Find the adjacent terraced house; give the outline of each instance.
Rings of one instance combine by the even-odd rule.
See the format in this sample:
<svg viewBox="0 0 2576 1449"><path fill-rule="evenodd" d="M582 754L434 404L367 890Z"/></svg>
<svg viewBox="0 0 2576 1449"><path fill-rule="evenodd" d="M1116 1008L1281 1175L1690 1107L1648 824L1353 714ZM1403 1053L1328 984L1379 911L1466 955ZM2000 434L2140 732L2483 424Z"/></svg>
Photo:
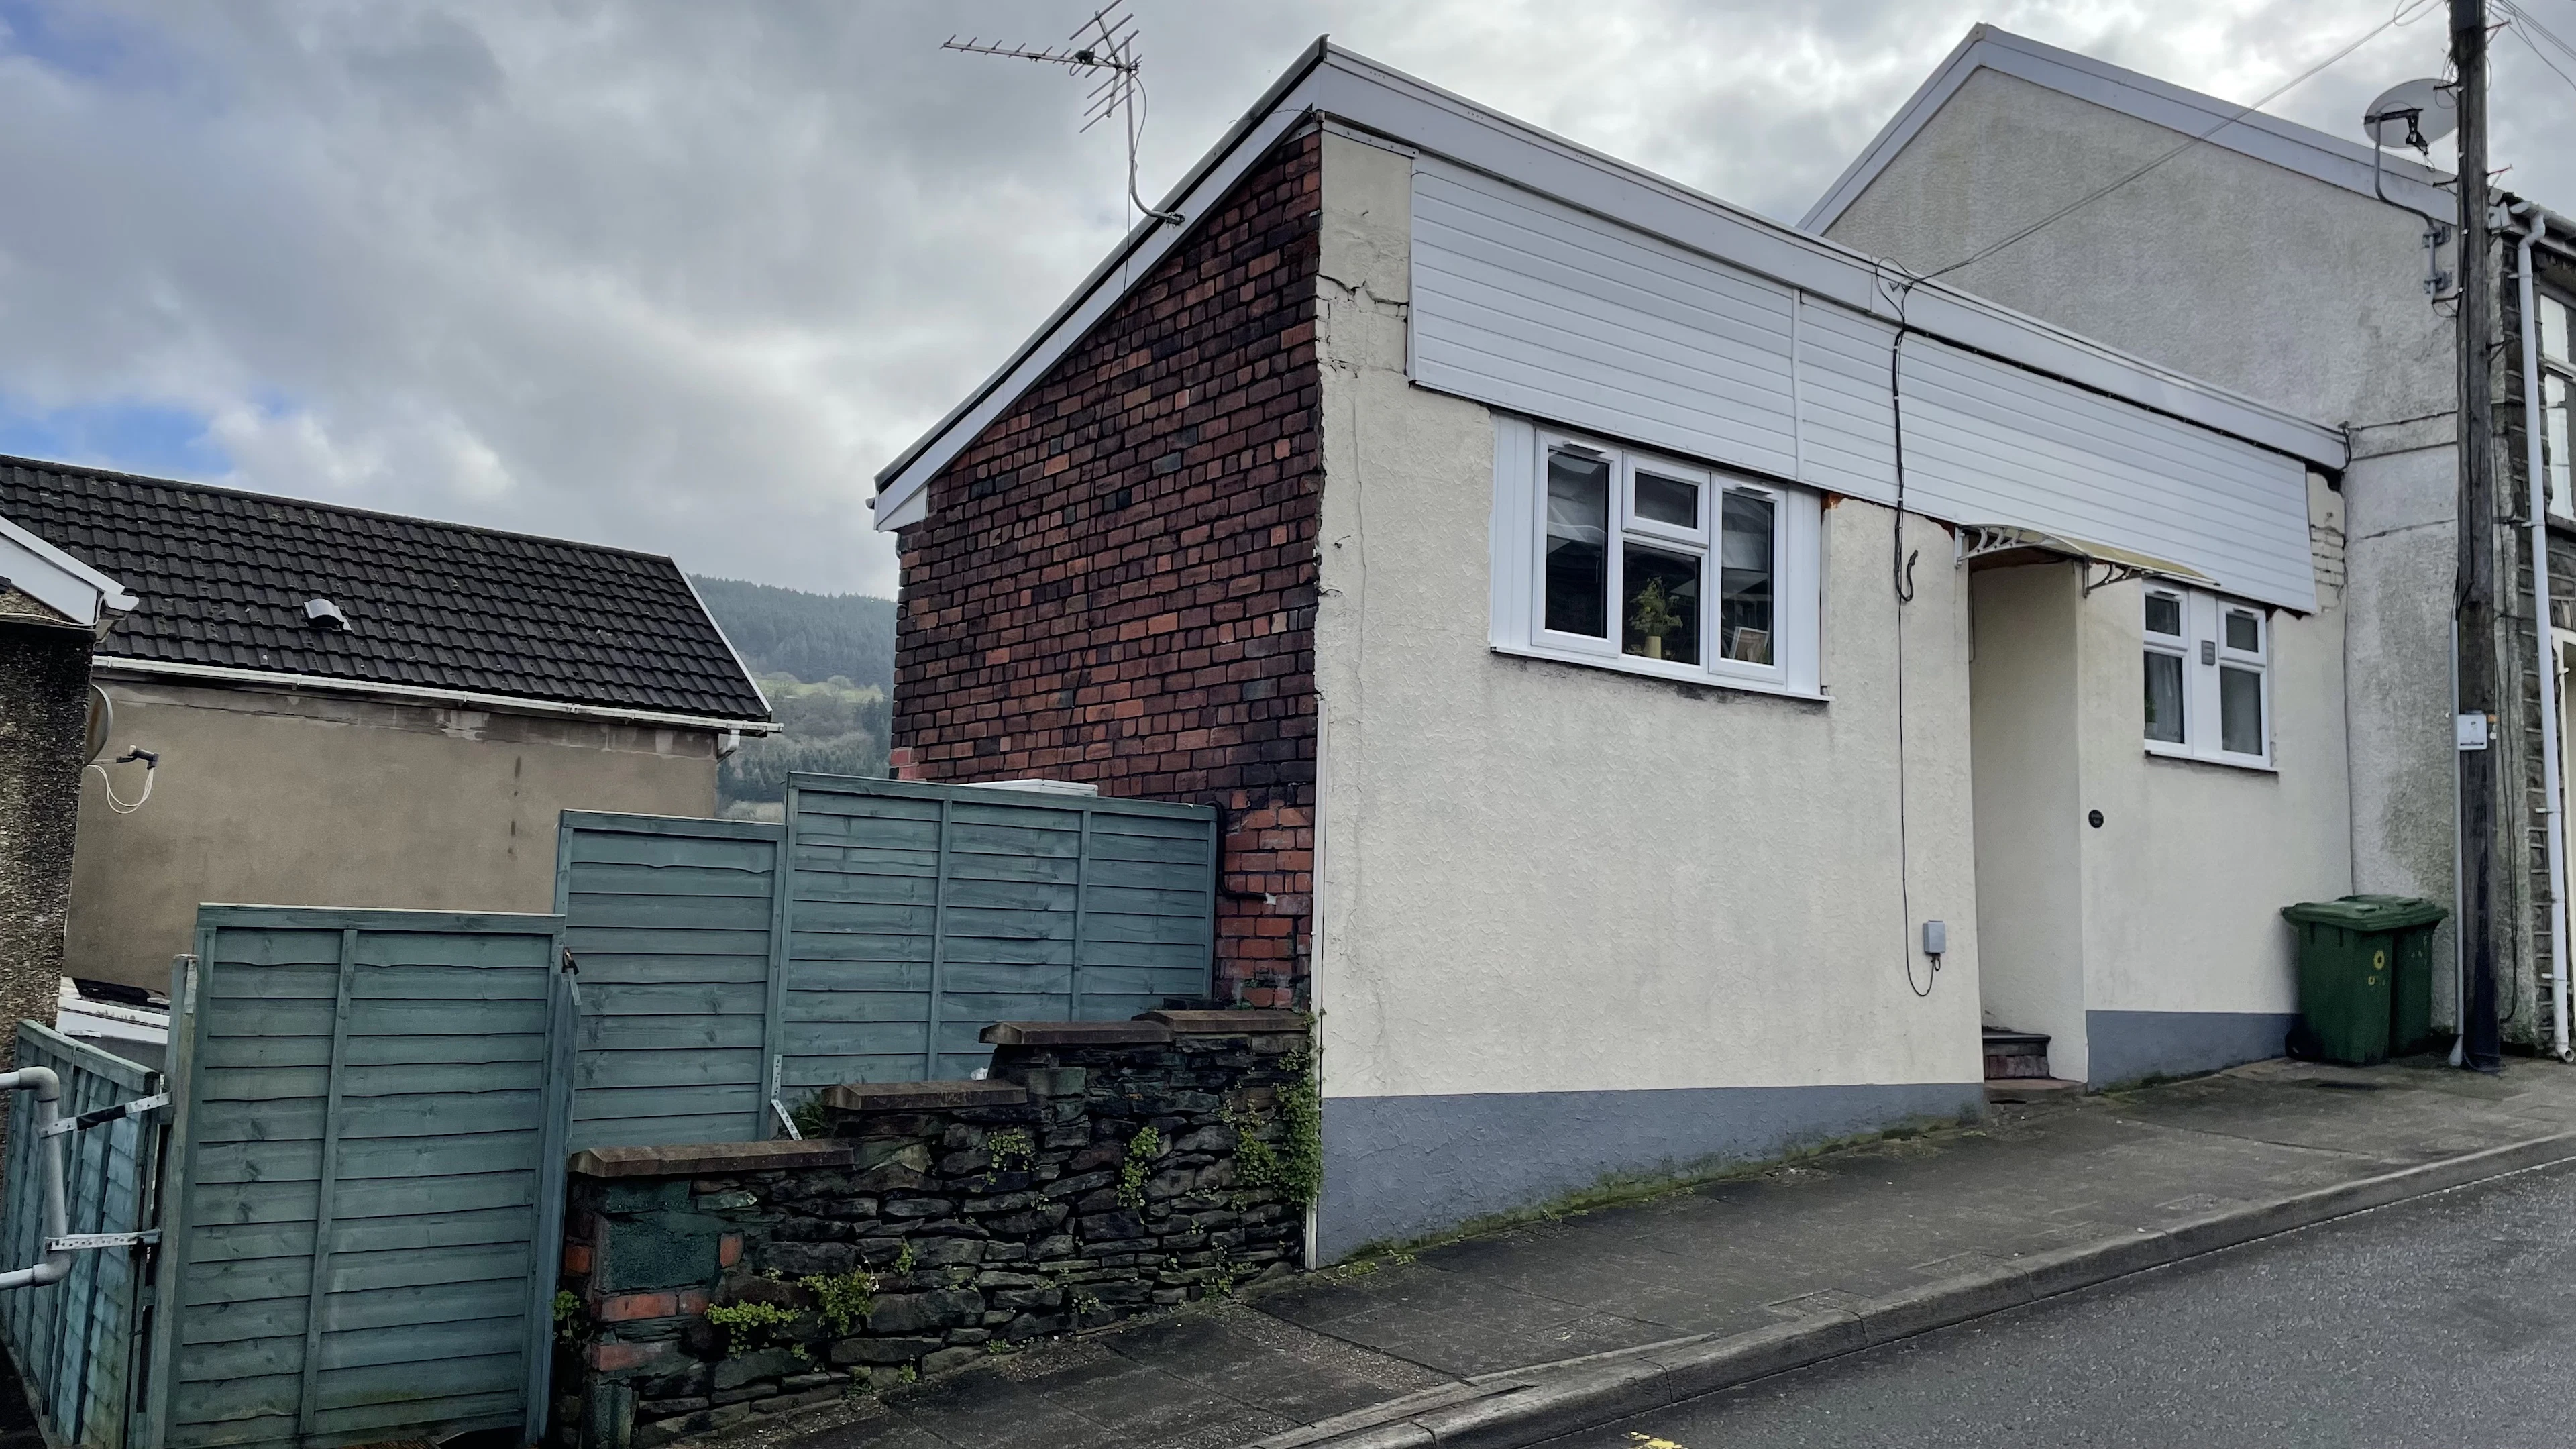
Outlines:
<svg viewBox="0 0 2576 1449"><path fill-rule="evenodd" d="M1590 1184L1982 1109L1984 1031L2044 1002L2069 1025L2045 1046L2057 1075L2097 1083L2275 1054L2294 1003L2283 905L2352 889L2340 507L2344 433L1758 217L1321 42L1295 63L1141 226L983 386L881 473L875 513L902 555L893 762L905 778L958 783L1044 776L1221 808L1219 994L1319 1012L1326 1177L1316 1225L1325 1258Z"/></svg>

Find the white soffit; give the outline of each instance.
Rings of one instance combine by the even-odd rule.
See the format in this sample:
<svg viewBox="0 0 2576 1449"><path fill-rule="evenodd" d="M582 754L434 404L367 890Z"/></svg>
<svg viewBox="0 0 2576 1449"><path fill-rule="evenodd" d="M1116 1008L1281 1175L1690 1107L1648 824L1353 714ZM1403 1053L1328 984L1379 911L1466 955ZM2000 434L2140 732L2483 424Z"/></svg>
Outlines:
<svg viewBox="0 0 2576 1449"><path fill-rule="evenodd" d="M1156 206L1197 221L1282 137L1309 115L1328 116L1824 300L1893 321L1883 269L1848 247L1774 222L1518 121L1319 40ZM2341 432L2204 383L1937 282L1913 288L1905 317L1911 329L2336 471L2346 464L2346 442ZM931 430L877 474L876 526L880 531L919 521L927 483L1030 387L1190 230L1149 223L1132 232L1004 366Z"/></svg>
<svg viewBox="0 0 2576 1449"><path fill-rule="evenodd" d="M2207 135L2207 143L2364 196L2373 195L2373 148L2358 139L2346 139L2257 112L2240 115L2241 106L1986 25L1976 25L1800 221L1800 228L1820 234L1830 228L1978 68L1990 69L2177 132L2176 140ZM2392 151L2384 157L2381 183L2389 200L2440 216L2456 212L2457 200L2446 187L2451 176Z"/></svg>
<svg viewBox="0 0 2576 1449"><path fill-rule="evenodd" d="M0 516L0 578L82 627L95 627L103 616L129 613L137 602L118 582Z"/></svg>

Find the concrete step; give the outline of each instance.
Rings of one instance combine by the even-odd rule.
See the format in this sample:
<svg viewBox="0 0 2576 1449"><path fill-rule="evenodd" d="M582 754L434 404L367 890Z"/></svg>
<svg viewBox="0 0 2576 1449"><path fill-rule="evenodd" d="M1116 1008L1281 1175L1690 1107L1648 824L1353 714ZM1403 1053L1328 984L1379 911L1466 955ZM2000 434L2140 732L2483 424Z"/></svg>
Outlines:
<svg viewBox="0 0 2576 1449"><path fill-rule="evenodd" d="M2050 1078L2047 1052L2049 1039L2046 1035L1988 1028L1983 1030L1984 1078L1989 1081L2033 1079Z"/></svg>
<svg viewBox="0 0 2576 1449"><path fill-rule="evenodd" d="M2006 1079L1996 1079L1990 1074L1985 1087L1986 1100L1991 1104L2017 1103L2056 1099L2069 1096L2081 1096L2085 1089L2083 1083L2046 1076Z"/></svg>

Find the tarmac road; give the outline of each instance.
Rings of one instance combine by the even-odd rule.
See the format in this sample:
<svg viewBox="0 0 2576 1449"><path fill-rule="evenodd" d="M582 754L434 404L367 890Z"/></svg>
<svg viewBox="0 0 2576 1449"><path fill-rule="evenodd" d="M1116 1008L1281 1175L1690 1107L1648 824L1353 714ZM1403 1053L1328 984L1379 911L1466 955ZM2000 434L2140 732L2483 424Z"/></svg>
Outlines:
<svg viewBox="0 0 2576 1449"><path fill-rule="evenodd" d="M2576 1169L2553 1167L2349 1217L1783 1375L1553 1442L1554 1449L1732 1449L1736 1446L1904 1446L2363 1446L2576 1444Z"/></svg>

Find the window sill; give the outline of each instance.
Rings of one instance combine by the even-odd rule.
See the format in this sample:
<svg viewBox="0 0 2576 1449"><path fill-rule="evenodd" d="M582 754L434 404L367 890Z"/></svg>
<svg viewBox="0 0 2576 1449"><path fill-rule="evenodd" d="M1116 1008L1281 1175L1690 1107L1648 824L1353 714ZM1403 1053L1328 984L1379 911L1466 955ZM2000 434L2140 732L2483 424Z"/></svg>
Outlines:
<svg viewBox="0 0 2576 1449"><path fill-rule="evenodd" d="M2238 757L2207 755L2154 742L2144 744L2144 753L2150 757L2211 766L2257 774L2276 776L2280 773L2277 764Z"/></svg>
<svg viewBox="0 0 2576 1449"><path fill-rule="evenodd" d="M1490 649L1495 654L1594 669L1663 682L1827 703L1830 698L1823 688L1807 689L1756 679L1717 674L1693 667L1652 662L1624 655L1614 657L1507 644L1491 644Z"/></svg>

